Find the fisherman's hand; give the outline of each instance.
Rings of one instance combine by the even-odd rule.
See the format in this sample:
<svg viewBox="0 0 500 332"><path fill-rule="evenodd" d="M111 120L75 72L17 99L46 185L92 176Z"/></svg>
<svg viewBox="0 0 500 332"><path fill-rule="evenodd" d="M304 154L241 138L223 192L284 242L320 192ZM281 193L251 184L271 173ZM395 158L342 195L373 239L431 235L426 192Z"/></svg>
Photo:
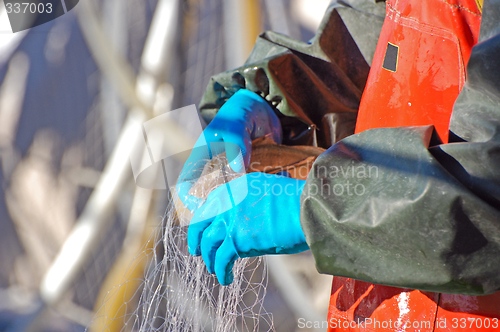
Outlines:
<svg viewBox="0 0 500 332"><path fill-rule="evenodd" d="M308 247L300 223L300 196L306 181L281 176L262 173L249 173L217 188L209 194L205 203L195 212L188 229L188 242L189 252L193 255L201 255L210 273L215 273L221 285L229 285L233 279L232 268L236 258L251 257L267 254L290 254L305 251Z"/></svg>
<svg viewBox="0 0 500 332"><path fill-rule="evenodd" d="M177 185L177 191L180 199L189 210L193 211L202 204L203 200L189 194L190 190L199 178L207 161L217 154L225 152L230 166L235 172L244 173L248 166L250 160L252 140L269 134L276 143L281 143L282 135L279 119L267 102L260 96L248 90L242 89L237 92L223 105L197 141L190 156L182 169Z"/></svg>

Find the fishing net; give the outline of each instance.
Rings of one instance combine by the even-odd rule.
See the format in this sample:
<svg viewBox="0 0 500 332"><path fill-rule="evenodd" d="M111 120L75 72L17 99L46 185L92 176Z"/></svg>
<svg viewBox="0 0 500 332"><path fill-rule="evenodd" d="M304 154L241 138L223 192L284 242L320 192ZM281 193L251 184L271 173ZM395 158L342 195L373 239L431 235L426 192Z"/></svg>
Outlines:
<svg viewBox="0 0 500 332"><path fill-rule="evenodd" d="M266 311L264 304L268 282L268 275L263 257L238 259L233 266L234 282L228 286L221 286L214 275L209 274L201 257L194 257L189 254L187 246L187 230L192 214L186 209L173 190L173 199L160 223L148 240L142 252L128 269L144 271L144 277L131 278L117 288L130 288L128 294L119 293L122 308L113 317L105 316L104 330L109 331L275 331L272 314ZM264 171L271 173L286 171L298 178L305 178L314 160L323 150L319 148L303 147L286 147L278 145L268 138L264 137L253 142L253 150L249 171ZM234 171L229 167L225 152L215 156L205 164L203 171L188 194L204 199L212 190L242 175ZM110 298L118 293L116 288L104 302L103 306L109 305ZM111 328L118 321L122 322L120 326Z"/></svg>
<svg viewBox="0 0 500 332"><path fill-rule="evenodd" d="M140 303L134 319L134 329L141 331L266 331L273 330L271 316L264 311L263 302L266 293L267 277L262 258L241 259L236 262L233 269L234 281L230 286L221 286L213 275L208 273L201 257L193 257L187 251L187 228L191 215L176 199L176 207L172 206L166 213L161 230L157 233L156 256L147 272L143 287ZM200 198L204 198L215 188L241 175L230 170L225 154L220 154L207 163L200 178L189 193Z"/></svg>

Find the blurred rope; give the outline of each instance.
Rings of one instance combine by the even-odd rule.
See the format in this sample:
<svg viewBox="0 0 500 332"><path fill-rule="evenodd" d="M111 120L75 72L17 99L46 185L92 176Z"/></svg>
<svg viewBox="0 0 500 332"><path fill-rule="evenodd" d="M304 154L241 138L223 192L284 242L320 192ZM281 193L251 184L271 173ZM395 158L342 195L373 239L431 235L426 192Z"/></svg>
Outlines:
<svg viewBox="0 0 500 332"><path fill-rule="evenodd" d="M81 1L76 9L79 24L87 44L95 62L128 108L128 115L117 142L97 184L71 233L65 242L53 263L43 278L40 289L43 306L35 316L27 330L35 327L44 316L47 306L54 306L60 301L88 259L99 237L110 223L111 217L119 195L126 182L130 180L130 149L138 139L143 139L143 123L154 116L154 108L156 96L161 85L169 54L172 50L177 24L178 0L159 0L153 18L141 59L141 68L137 80L129 63L113 49L93 8L90 0ZM173 139L166 144L174 144L178 141L194 145L194 140L183 132L181 128L174 123L165 123L165 130Z"/></svg>
<svg viewBox="0 0 500 332"><path fill-rule="evenodd" d="M128 106L130 110L139 110L147 115L147 118L152 118L153 114L152 107L144 103L137 95L134 83L136 79L133 69L130 65L111 45L105 34L103 27L94 13L92 6L92 1L88 0L86 1L81 1L76 9L78 21L85 40L94 60L99 68L115 88L123 102Z"/></svg>

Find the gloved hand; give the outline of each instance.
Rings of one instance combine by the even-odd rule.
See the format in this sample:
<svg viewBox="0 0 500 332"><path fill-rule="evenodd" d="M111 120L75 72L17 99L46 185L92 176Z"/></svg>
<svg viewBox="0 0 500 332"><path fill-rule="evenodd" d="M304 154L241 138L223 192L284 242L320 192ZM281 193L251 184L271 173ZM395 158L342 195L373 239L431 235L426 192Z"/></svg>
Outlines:
<svg viewBox="0 0 500 332"><path fill-rule="evenodd" d="M202 200L193 196L189 195L189 191L200 176L207 161L225 150L227 158L232 169L236 172L243 173L248 166L250 160L252 140L270 134L272 139L279 144L282 139L282 134L280 121L272 109L262 97L248 90L242 89L237 92L225 103L197 141L190 156L182 169L177 185L177 190L179 197L186 207L192 211L201 205ZM223 141L223 151L213 147L220 146Z"/></svg>
<svg viewBox="0 0 500 332"><path fill-rule="evenodd" d="M262 173L249 173L217 188L209 194L205 203L195 212L188 229L188 245L190 254L197 256L201 254L209 272L215 273L221 285L229 285L233 280L232 268L235 260L240 257L252 257L267 254L289 254L301 252L309 249L300 224L300 196L306 181L281 176ZM242 202L235 206L233 202Z"/></svg>

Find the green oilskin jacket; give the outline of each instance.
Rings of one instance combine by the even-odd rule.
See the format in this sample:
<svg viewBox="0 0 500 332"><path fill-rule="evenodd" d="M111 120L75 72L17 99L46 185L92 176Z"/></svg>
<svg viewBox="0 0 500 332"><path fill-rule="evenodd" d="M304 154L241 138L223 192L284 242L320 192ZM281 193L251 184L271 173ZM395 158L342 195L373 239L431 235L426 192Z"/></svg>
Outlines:
<svg viewBox="0 0 500 332"><path fill-rule="evenodd" d="M271 32L262 33L244 66L212 77L199 109L208 122L224 102L239 88L247 88L262 95L274 106L282 121L285 144L309 144L330 148L318 158L308 178L301 199L301 222L319 272L392 286L446 293L473 295L489 294L500 290L500 0L485 0L479 42L473 49L467 69L467 81L455 104L450 123L450 144L425 143L430 130L425 127L378 128L353 135L357 111L385 13L384 2L360 1L335 1L328 9L317 35L308 45ZM327 170L329 176L315 176L318 170ZM338 183L345 191L340 194L333 190Z"/></svg>

